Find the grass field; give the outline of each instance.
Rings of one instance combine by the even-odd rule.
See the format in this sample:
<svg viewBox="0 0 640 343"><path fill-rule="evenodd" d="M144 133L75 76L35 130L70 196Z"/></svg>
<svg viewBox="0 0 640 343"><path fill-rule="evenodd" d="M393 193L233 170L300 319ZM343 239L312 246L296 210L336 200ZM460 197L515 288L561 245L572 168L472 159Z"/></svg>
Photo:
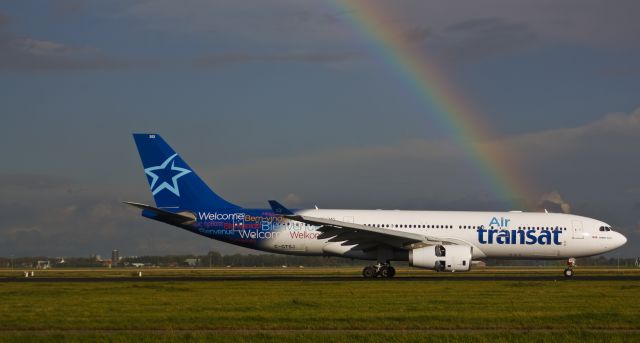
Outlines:
<svg viewBox="0 0 640 343"><path fill-rule="evenodd" d="M403 270L398 275L424 275L424 280L326 280L305 280L304 275L357 275L358 269L299 269L143 270L144 274L171 275L301 275L297 280L224 281L34 282L0 282L0 341L85 341L90 340L123 341L220 341L239 342L251 340L270 341L413 341L428 338L441 342L550 341L640 341L640 281L598 281L564 280L560 275L557 281L479 281L434 280L429 277L455 277L459 275ZM83 276L131 276L132 270L91 271L54 271L37 272L36 277ZM560 274L561 270L484 269L470 275L551 273ZM608 275L614 273L638 274L634 270L579 269L579 275L590 273ZM0 271L0 277L19 277L18 271Z"/></svg>

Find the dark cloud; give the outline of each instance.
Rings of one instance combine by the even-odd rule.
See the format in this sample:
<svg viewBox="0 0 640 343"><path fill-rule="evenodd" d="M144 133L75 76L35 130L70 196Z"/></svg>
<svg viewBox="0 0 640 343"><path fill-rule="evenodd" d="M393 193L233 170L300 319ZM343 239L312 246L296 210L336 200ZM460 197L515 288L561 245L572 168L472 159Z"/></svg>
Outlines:
<svg viewBox="0 0 640 343"><path fill-rule="evenodd" d="M118 199L119 190L77 194L58 193L53 189L46 189L38 192L38 196L17 192L0 198L0 256L87 256L91 254L106 254L113 249L119 249L123 255L203 252L213 249L227 253L246 251L240 248L226 244L209 240L180 229L147 220L140 216L140 211L121 203Z"/></svg>
<svg viewBox="0 0 640 343"><path fill-rule="evenodd" d="M372 208L431 210L512 210L513 199L502 199L478 177L476 168L469 168L464 151L446 142L417 140L394 145L345 149L304 154L297 156L265 156L263 160L251 160L234 165L218 166L215 170L204 168L197 170L223 196L244 206L266 207L266 200L278 195L285 203L302 208ZM82 185L54 176L23 174L5 174L0 177L0 240L0 253L19 255L88 255L92 253L105 253L116 247L126 254L146 254L202 252L212 248L228 252L241 251L235 247L215 242L169 226L141 218L138 211L120 203L122 194L129 194L125 186L101 190L95 185ZM527 210L547 210L551 212L570 212L604 220L627 235L637 235L637 192L624 190L637 190L637 176L640 172L640 159L628 158L623 168L609 167L611 158L619 163L620 156L637 156L636 146L640 146L640 109L631 113L615 113L578 127L537 132L481 142L488 151L503 150L503 146L526 158L525 164L528 176L535 179L539 189L559 189L548 193L523 195L535 205ZM140 190L146 192L123 200L148 199L148 191L141 181ZM66 187L87 189L89 191L69 193L64 191ZM623 251L632 251L635 247L630 243ZM37 192L37 197L25 190L30 188Z"/></svg>
<svg viewBox="0 0 640 343"><path fill-rule="evenodd" d="M640 66L615 66L601 70L601 73L607 76L618 77L635 77L640 75Z"/></svg>
<svg viewBox="0 0 640 343"><path fill-rule="evenodd" d="M328 64L342 62L351 60L361 58L362 54L345 52L346 53L296 53L274 54L247 54L249 53L209 55L198 58L194 61L194 66L204 68L217 67L235 64L258 63L285 63L290 62L297 63L320 64Z"/></svg>
<svg viewBox="0 0 640 343"><path fill-rule="evenodd" d="M319 13L307 10L301 10L293 13L285 18L301 24L333 25L340 23L343 19L344 12L339 13L329 12L321 12Z"/></svg>
<svg viewBox="0 0 640 343"><path fill-rule="evenodd" d="M442 46L441 54L443 59L447 62L466 62L519 50L530 46L536 42L537 36L533 30L525 24L521 23L514 23L502 18L478 18L457 23L449 26L440 33L441 39L440 45Z"/></svg>
<svg viewBox="0 0 640 343"><path fill-rule="evenodd" d="M78 13L82 11L86 8L88 4L88 0L60 0L52 3L56 12L60 14Z"/></svg>
<svg viewBox="0 0 640 343"><path fill-rule="evenodd" d="M43 190L70 186L70 182L67 178L58 176L24 173L13 173L11 174L0 174L0 191L15 190Z"/></svg>
<svg viewBox="0 0 640 343"><path fill-rule="evenodd" d="M36 39L17 35L9 30L9 19L7 15L0 12L0 71L35 72L68 71L105 70L128 68L137 65L137 63L104 55L95 49L88 47L75 47L56 42Z"/></svg>
<svg viewBox="0 0 640 343"><path fill-rule="evenodd" d="M2 34L2 30L3 30L8 26L9 22L9 16L2 12L0 12L0 34Z"/></svg>
<svg viewBox="0 0 640 343"><path fill-rule="evenodd" d="M477 174L477 168L468 166L464 151L447 142L416 140L399 144L305 153L297 156L266 156L260 160L250 160L233 165L219 166L214 170L205 168L197 171L223 196L244 206L265 207L267 199L278 196L287 203L301 207L368 208L438 210L512 210L513 199L501 199ZM229 252L238 251L234 247L214 242L178 229L140 218L139 212L120 203L122 194L129 194L125 186L100 191L96 185L81 185L57 176L25 174L5 174L0 177L0 251L6 254L84 255L107 252L114 247L133 254L151 253L203 252L213 247ZM640 109L631 113L615 113L578 127L536 132L482 142L485 151L503 151L505 146L526 160L513 161L525 166L527 177L534 180L538 189L558 189L546 194L523 194L534 205L527 210L546 209L552 212L570 212L605 220L626 234L632 234L637 222L637 191L627 191L637 189L637 176L640 172L640 159L635 158L640 141ZM141 183L139 188L146 193L122 200L139 200L148 198L148 189ZM620 156L635 156L626 160L624 167L620 165ZM65 192L67 188L88 190L81 192Z"/></svg>
<svg viewBox="0 0 640 343"><path fill-rule="evenodd" d="M411 42L421 43L426 41L428 38L432 37L433 31L429 28L412 28L414 29L407 30L404 35L407 40Z"/></svg>
<svg viewBox="0 0 640 343"><path fill-rule="evenodd" d="M511 2L487 0L481 1L469 0L439 3L436 7L430 2L421 0L387 1L370 0L366 4L351 4L352 10L345 11L346 6L314 1L292 1L288 0L262 1L207 1L191 2L186 6L179 2L166 0L127 2L127 8L122 11L124 16L132 16L154 29L172 32L178 30L188 33L218 38L222 35L232 40L254 43L286 44L290 46L316 46L339 41L351 45L352 17L367 18L366 7L377 9L382 14L381 19L406 28L416 27L422 28L426 22L435 34L442 34L446 39L455 38L457 47L481 38L485 44L495 44L500 46L494 53L498 53L515 50L515 45L534 39L542 44L571 43L592 46L603 46L627 48L638 42L640 23L637 19L638 2L633 0L620 0L613 5L597 0ZM494 40L481 36L471 36L466 42L456 36L472 33L490 35Z"/></svg>

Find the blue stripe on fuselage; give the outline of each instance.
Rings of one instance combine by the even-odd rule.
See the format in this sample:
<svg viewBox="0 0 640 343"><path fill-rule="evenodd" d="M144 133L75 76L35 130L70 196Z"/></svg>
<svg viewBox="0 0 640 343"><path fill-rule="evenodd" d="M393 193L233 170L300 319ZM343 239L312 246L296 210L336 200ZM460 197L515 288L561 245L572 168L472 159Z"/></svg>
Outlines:
<svg viewBox="0 0 640 343"><path fill-rule="evenodd" d="M280 215L275 214L271 209L233 209L229 211L217 209L211 210L203 210L195 211L196 219L196 223L192 225L191 231L213 239L219 240L248 247L253 247L259 245L262 241L274 238L288 225L304 225L301 223L293 222Z"/></svg>

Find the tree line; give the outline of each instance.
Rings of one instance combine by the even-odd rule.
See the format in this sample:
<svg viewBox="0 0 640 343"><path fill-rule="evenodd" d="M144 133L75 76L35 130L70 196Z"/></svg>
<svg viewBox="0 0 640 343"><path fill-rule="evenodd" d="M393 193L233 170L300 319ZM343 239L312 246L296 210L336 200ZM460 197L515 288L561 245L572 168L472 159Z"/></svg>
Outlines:
<svg viewBox="0 0 640 343"><path fill-rule="evenodd" d="M279 267L283 266L292 267L324 267L363 266L372 262L338 257L300 256L273 254L222 254L216 251L211 251L206 254L129 256L123 257L117 262L100 260L94 255L86 257L67 257L63 258L42 256L18 257L0 257L0 268L32 268L37 266L39 261L48 261L50 268L71 267L129 267L144 266L149 267L153 266L162 267ZM640 258L623 258L599 256L595 257L577 259L578 266L607 266L638 267L640 263ZM567 262L563 260L506 260L490 259L485 261L487 266L525 266L540 267L563 266ZM406 266L408 262L393 262L398 266Z"/></svg>

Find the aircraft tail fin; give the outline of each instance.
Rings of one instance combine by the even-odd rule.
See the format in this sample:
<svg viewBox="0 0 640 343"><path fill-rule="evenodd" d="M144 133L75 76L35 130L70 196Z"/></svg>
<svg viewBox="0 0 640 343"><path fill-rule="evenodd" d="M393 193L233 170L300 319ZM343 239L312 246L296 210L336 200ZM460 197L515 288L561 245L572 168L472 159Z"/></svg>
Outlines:
<svg viewBox="0 0 640 343"><path fill-rule="evenodd" d="M158 208L175 212L182 210L189 210L201 208L218 208L231 209L239 207L218 196L158 134L133 134L134 139L156 204Z"/></svg>

